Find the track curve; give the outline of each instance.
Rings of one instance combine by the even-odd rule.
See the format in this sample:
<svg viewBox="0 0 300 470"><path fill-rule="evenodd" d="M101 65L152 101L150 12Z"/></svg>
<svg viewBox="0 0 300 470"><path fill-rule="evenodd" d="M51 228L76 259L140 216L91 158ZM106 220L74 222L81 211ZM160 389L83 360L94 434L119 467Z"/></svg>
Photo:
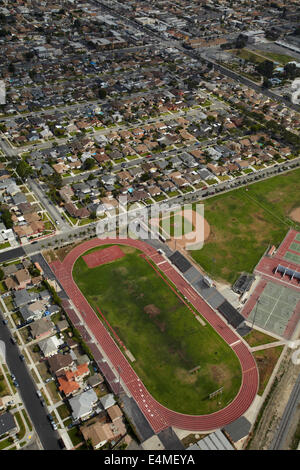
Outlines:
<svg viewBox="0 0 300 470"><path fill-rule="evenodd" d="M250 351L240 338L211 308L190 286L180 274L152 247L143 241L130 239L101 239L95 238L82 243L74 248L65 258L63 262L55 261L49 264L69 297L80 312L84 312L84 320L88 326L115 368L120 368L122 380L156 433L170 426L193 431L209 431L222 427L242 416L252 403L257 393L259 380L257 367L254 359ZM74 264L79 257L90 249L107 244L128 245L139 249L155 263L159 263L159 268L196 309L217 332L232 349L236 354L240 362L242 371L242 382L239 392L231 403L221 410L207 415L188 415L176 412L165 407L155 400L146 388L100 320L79 289L73 279L72 273Z"/></svg>

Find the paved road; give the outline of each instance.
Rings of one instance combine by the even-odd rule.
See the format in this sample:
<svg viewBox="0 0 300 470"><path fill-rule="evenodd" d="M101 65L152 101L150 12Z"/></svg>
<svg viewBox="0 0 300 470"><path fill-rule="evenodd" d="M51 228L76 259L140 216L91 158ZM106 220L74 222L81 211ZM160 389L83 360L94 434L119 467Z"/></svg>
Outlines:
<svg viewBox="0 0 300 470"><path fill-rule="evenodd" d="M290 426L293 419L294 414L300 402L300 373L295 384L284 412L279 427L272 443L268 450L280 450L284 446L288 431Z"/></svg>
<svg viewBox="0 0 300 470"><path fill-rule="evenodd" d="M17 345L13 345L10 341L11 336L8 327L2 324L3 317L0 313L0 340L4 342L6 347L6 362L10 370L15 376L20 386L19 390L20 394L42 444L45 450L59 450L58 440L59 436L58 433L53 430L47 417L47 409L42 406L39 399L36 394L36 388L29 372L24 362L21 361L19 357L19 350Z"/></svg>
<svg viewBox="0 0 300 470"><path fill-rule="evenodd" d="M17 247L19 248L12 249L4 252L0 254L0 263L3 263L7 261L19 258L25 255L25 252L23 248L21 247Z"/></svg>
<svg viewBox="0 0 300 470"><path fill-rule="evenodd" d="M41 184L37 181L35 181L31 178L28 178L27 183L30 188L41 202L50 215L57 226L59 230L66 230L69 228L69 224L62 218L60 213L56 207L48 198L45 194L47 187L42 188Z"/></svg>

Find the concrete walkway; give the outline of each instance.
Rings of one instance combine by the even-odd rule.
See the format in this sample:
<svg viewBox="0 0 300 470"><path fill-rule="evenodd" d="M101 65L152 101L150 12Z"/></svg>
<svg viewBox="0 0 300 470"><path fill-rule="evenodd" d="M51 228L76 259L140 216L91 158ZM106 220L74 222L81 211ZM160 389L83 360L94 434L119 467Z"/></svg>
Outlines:
<svg viewBox="0 0 300 470"><path fill-rule="evenodd" d="M282 345L286 345L287 344L286 341L275 341L277 342L267 343L269 344L260 345L255 347L251 347L251 352L263 350L271 348Z"/></svg>

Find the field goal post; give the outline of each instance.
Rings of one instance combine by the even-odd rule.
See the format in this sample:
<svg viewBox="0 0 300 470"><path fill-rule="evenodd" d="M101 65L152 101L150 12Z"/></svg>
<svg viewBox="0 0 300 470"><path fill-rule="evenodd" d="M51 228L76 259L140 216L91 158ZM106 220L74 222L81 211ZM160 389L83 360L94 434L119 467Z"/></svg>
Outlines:
<svg viewBox="0 0 300 470"><path fill-rule="evenodd" d="M218 395L223 393L223 386L217 390L213 392L209 395L209 399L211 399Z"/></svg>

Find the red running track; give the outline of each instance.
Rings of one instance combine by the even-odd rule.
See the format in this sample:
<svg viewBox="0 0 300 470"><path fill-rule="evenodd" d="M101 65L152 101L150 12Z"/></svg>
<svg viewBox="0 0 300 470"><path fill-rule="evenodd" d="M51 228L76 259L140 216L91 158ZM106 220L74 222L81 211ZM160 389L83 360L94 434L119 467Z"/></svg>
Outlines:
<svg viewBox="0 0 300 470"><path fill-rule="evenodd" d="M166 428L171 426L192 431L209 431L222 427L243 415L252 403L257 393L259 378L255 361L247 346L241 341L239 336L233 331L229 327L188 284L169 263L164 264L164 273L176 286L179 290L234 351L240 361L242 372L242 382L239 392L232 402L223 409L209 415L188 415L176 412L165 407L155 400L141 381L110 335L73 280L72 272L75 261L89 249L106 244L129 245L138 249L154 261L161 262L165 259L157 256L157 251L146 243L139 240L125 239L109 239L103 240L98 238L87 241L76 247L68 254L62 264L58 261L51 263L51 267L58 279L80 313L84 312L83 318L115 368L120 370L121 378L155 432L157 433Z"/></svg>

